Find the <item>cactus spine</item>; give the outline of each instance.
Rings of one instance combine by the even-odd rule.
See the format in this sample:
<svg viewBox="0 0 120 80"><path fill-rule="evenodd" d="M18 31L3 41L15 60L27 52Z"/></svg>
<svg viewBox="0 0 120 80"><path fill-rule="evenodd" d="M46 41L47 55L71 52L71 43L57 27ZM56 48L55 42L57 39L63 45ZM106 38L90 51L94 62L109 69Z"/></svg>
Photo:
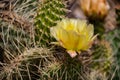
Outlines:
<svg viewBox="0 0 120 80"><path fill-rule="evenodd" d="M45 45L50 43L53 39L50 37L50 33L49 28L56 25L56 22L62 19L63 16L64 18L65 14L65 5L62 0L46 0L42 2L41 3L38 9L37 15L35 19L36 30L35 28L36 32L36 42L37 40L39 44L45 44Z"/></svg>

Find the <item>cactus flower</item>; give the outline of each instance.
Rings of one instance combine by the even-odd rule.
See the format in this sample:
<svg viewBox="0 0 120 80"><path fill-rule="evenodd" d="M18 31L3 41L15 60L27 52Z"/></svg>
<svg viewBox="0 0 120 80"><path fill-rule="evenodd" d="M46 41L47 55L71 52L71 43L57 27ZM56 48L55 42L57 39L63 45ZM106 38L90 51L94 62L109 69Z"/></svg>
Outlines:
<svg viewBox="0 0 120 80"><path fill-rule="evenodd" d="M62 21L58 22L58 23L54 28L53 26L50 30L51 34L58 42L54 42L57 44L65 48L71 57L75 57L77 54L76 52L80 53L82 51L88 50L91 46L93 42L93 40L94 40L96 36L93 36L94 32L94 28L92 24L87 25L86 21L84 21L76 19L63 19Z"/></svg>
<svg viewBox="0 0 120 80"><path fill-rule="evenodd" d="M91 18L98 17L96 18L100 17L98 18L104 18L107 14L110 7L107 1L108 0L80 0L80 2L81 8L88 17L93 17Z"/></svg>

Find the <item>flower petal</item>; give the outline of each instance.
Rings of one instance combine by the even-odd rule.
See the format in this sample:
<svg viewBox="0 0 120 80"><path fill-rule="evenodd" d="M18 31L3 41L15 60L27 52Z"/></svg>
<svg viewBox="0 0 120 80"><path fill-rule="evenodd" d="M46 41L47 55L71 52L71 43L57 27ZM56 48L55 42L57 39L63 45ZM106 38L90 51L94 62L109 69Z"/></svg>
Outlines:
<svg viewBox="0 0 120 80"><path fill-rule="evenodd" d="M86 34L88 41L91 39L94 33L94 29L93 25L89 24L86 29Z"/></svg>
<svg viewBox="0 0 120 80"><path fill-rule="evenodd" d="M79 38L77 46L77 50L82 50L83 46L86 44L86 40L84 35L80 35Z"/></svg>

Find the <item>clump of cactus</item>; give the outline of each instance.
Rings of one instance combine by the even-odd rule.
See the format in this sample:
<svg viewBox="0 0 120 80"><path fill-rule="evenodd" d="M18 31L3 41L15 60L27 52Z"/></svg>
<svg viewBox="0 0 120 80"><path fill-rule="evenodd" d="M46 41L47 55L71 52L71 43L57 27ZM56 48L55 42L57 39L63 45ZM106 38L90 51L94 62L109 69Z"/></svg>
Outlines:
<svg viewBox="0 0 120 80"><path fill-rule="evenodd" d="M0 26L0 50L4 53L0 54L0 80L96 80L100 80L104 79L107 80L109 77L111 66L113 61L112 56L112 51L108 41L102 40L97 40L97 35L94 34L94 28L92 24L87 25L87 21L83 21L78 19L73 19L65 18L66 10L65 5L66 7L65 1L61 0L44 0L40 2L35 0L16 0L12 2L9 4L14 5L10 10L10 15L12 15L12 17L7 14L1 13L0 14L2 14L1 19ZM50 43L54 43L51 46ZM94 77L93 74L97 74ZM53 42L55 41L55 38L57 42ZM95 29L96 33L98 32Z"/></svg>
<svg viewBox="0 0 120 80"><path fill-rule="evenodd" d="M56 25L57 21L61 20L64 16L65 18L65 11L66 13L65 6L65 2L64 4L63 0L44 0L46 1L42 1L39 6L37 12L37 14L35 18L35 24L36 28L35 29L36 33L36 37L35 37L37 42L40 44L48 45L50 42L51 41L53 41L53 38L50 37L50 32L49 28Z"/></svg>
<svg viewBox="0 0 120 80"><path fill-rule="evenodd" d="M0 12L0 45L1 54L0 55L0 80L16 80L20 79L23 80L23 76L27 77L26 76L27 72L24 70L28 68L24 66L24 61L27 60L24 56L24 52L26 49L27 46L27 49L33 46L34 45L33 36L33 21L34 13L36 9L37 8L33 8L36 6L36 2L35 2L31 0L26 0L20 1L18 0L6 1L2 0L4 1L0 1L1 2L5 5L2 5L6 7L0 8L1 11ZM34 59L34 55L33 58L31 59ZM29 79L31 78L26 78ZM27 14L24 14L25 13ZM28 62L29 64L29 61Z"/></svg>
<svg viewBox="0 0 120 80"><path fill-rule="evenodd" d="M92 70L94 70L98 71L99 74L103 74L101 75L107 78L105 79L109 78L106 76L109 74L110 68L112 61L111 48L109 44L105 41L99 41L99 43L95 44L94 47L91 48L89 52L88 50L92 44L92 42L96 37L97 36L92 37L93 35L94 29L92 25L87 25L86 22L78 20L73 19L67 20L69 19L63 19L62 21L58 23L58 25L52 28L51 27L51 31L52 35L59 41L54 43L61 46L64 48L63 50L64 52L58 52L54 53L57 54L58 58L57 62L53 63L43 70L45 74L47 80L48 79L57 79L68 80L66 79L72 80L73 78L77 80L82 79L87 79L87 80L91 77L89 76L85 77L85 75L90 75L91 72L92 74ZM74 42L70 37L70 33L73 33L71 34L74 38ZM87 39L88 41L89 39L91 44L89 44L89 40L87 45ZM101 77L99 76L95 78L96 79ZM80 33L83 35L78 35L76 35ZM82 33L83 29L85 31ZM79 42L80 44L75 44ZM85 39L84 40L84 41L81 40ZM85 40L86 44L84 42ZM84 45L81 44L84 43ZM65 49L67 50L65 51L64 49ZM62 27L60 26L63 25ZM78 41L80 40L81 42ZM79 36L79 38L77 37ZM90 27L87 27L88 26ZM82 38L83 37L85 38ZM70 44L72 45L69 45ZM63 56L60 56L61 55ZM83 73L85 74L82 74Z"/></svg>
<svg viewBox="0 0 120 80"><path fill-rule="evenodd" d="M111 49L109 45L110 44L104 41L101 41L98 45L96 44L93 50L92 52L92 50L88 52L83 52L79 55L75 56L77 57L71 58L71 56L69 56L65 50L65 49L58 47L54 53L55 61L47 65L42 71L43 75L43 79L48 80L48 79L55 80L69 80L67 79L71 80L75 79L76 80L95 80L97 79L104 80L102 79L106 80L110 77L107 76L109 76L112 63L112 60ZM97 76L94 76L94 72L95 74Z"/></svg>

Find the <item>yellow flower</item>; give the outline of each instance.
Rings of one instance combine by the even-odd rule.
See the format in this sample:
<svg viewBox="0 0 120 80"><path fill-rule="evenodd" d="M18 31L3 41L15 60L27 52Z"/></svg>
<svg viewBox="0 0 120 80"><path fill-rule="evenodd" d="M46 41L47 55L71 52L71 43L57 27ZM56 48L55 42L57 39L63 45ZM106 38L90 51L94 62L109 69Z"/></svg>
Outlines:
<svg viewBox="0 0 120 80"><path fill-rule="evenodd" d="M82 9L85 13L87 16L91 17L95 17L104 18L107 14L110 7L107 1L108 0L80 0L80 4Z"/></svg>
<svg viewBox="0 0 120 80"><path fill-rule="evenodd" d="M80 51L84 51L89 49L90 48L92 43L96 36L93 36L94 32L94 28L93 25L89 24L88 26L86 22L86 21L79 20L75 19L64 19L60 22L58 22L57 26L53 27L50 29L52 37L53 35L58 42L57 43L57 44L65 48L70 55L71 57L75 57L77 55L76 52L76 51L80 53Z"/></svg>

